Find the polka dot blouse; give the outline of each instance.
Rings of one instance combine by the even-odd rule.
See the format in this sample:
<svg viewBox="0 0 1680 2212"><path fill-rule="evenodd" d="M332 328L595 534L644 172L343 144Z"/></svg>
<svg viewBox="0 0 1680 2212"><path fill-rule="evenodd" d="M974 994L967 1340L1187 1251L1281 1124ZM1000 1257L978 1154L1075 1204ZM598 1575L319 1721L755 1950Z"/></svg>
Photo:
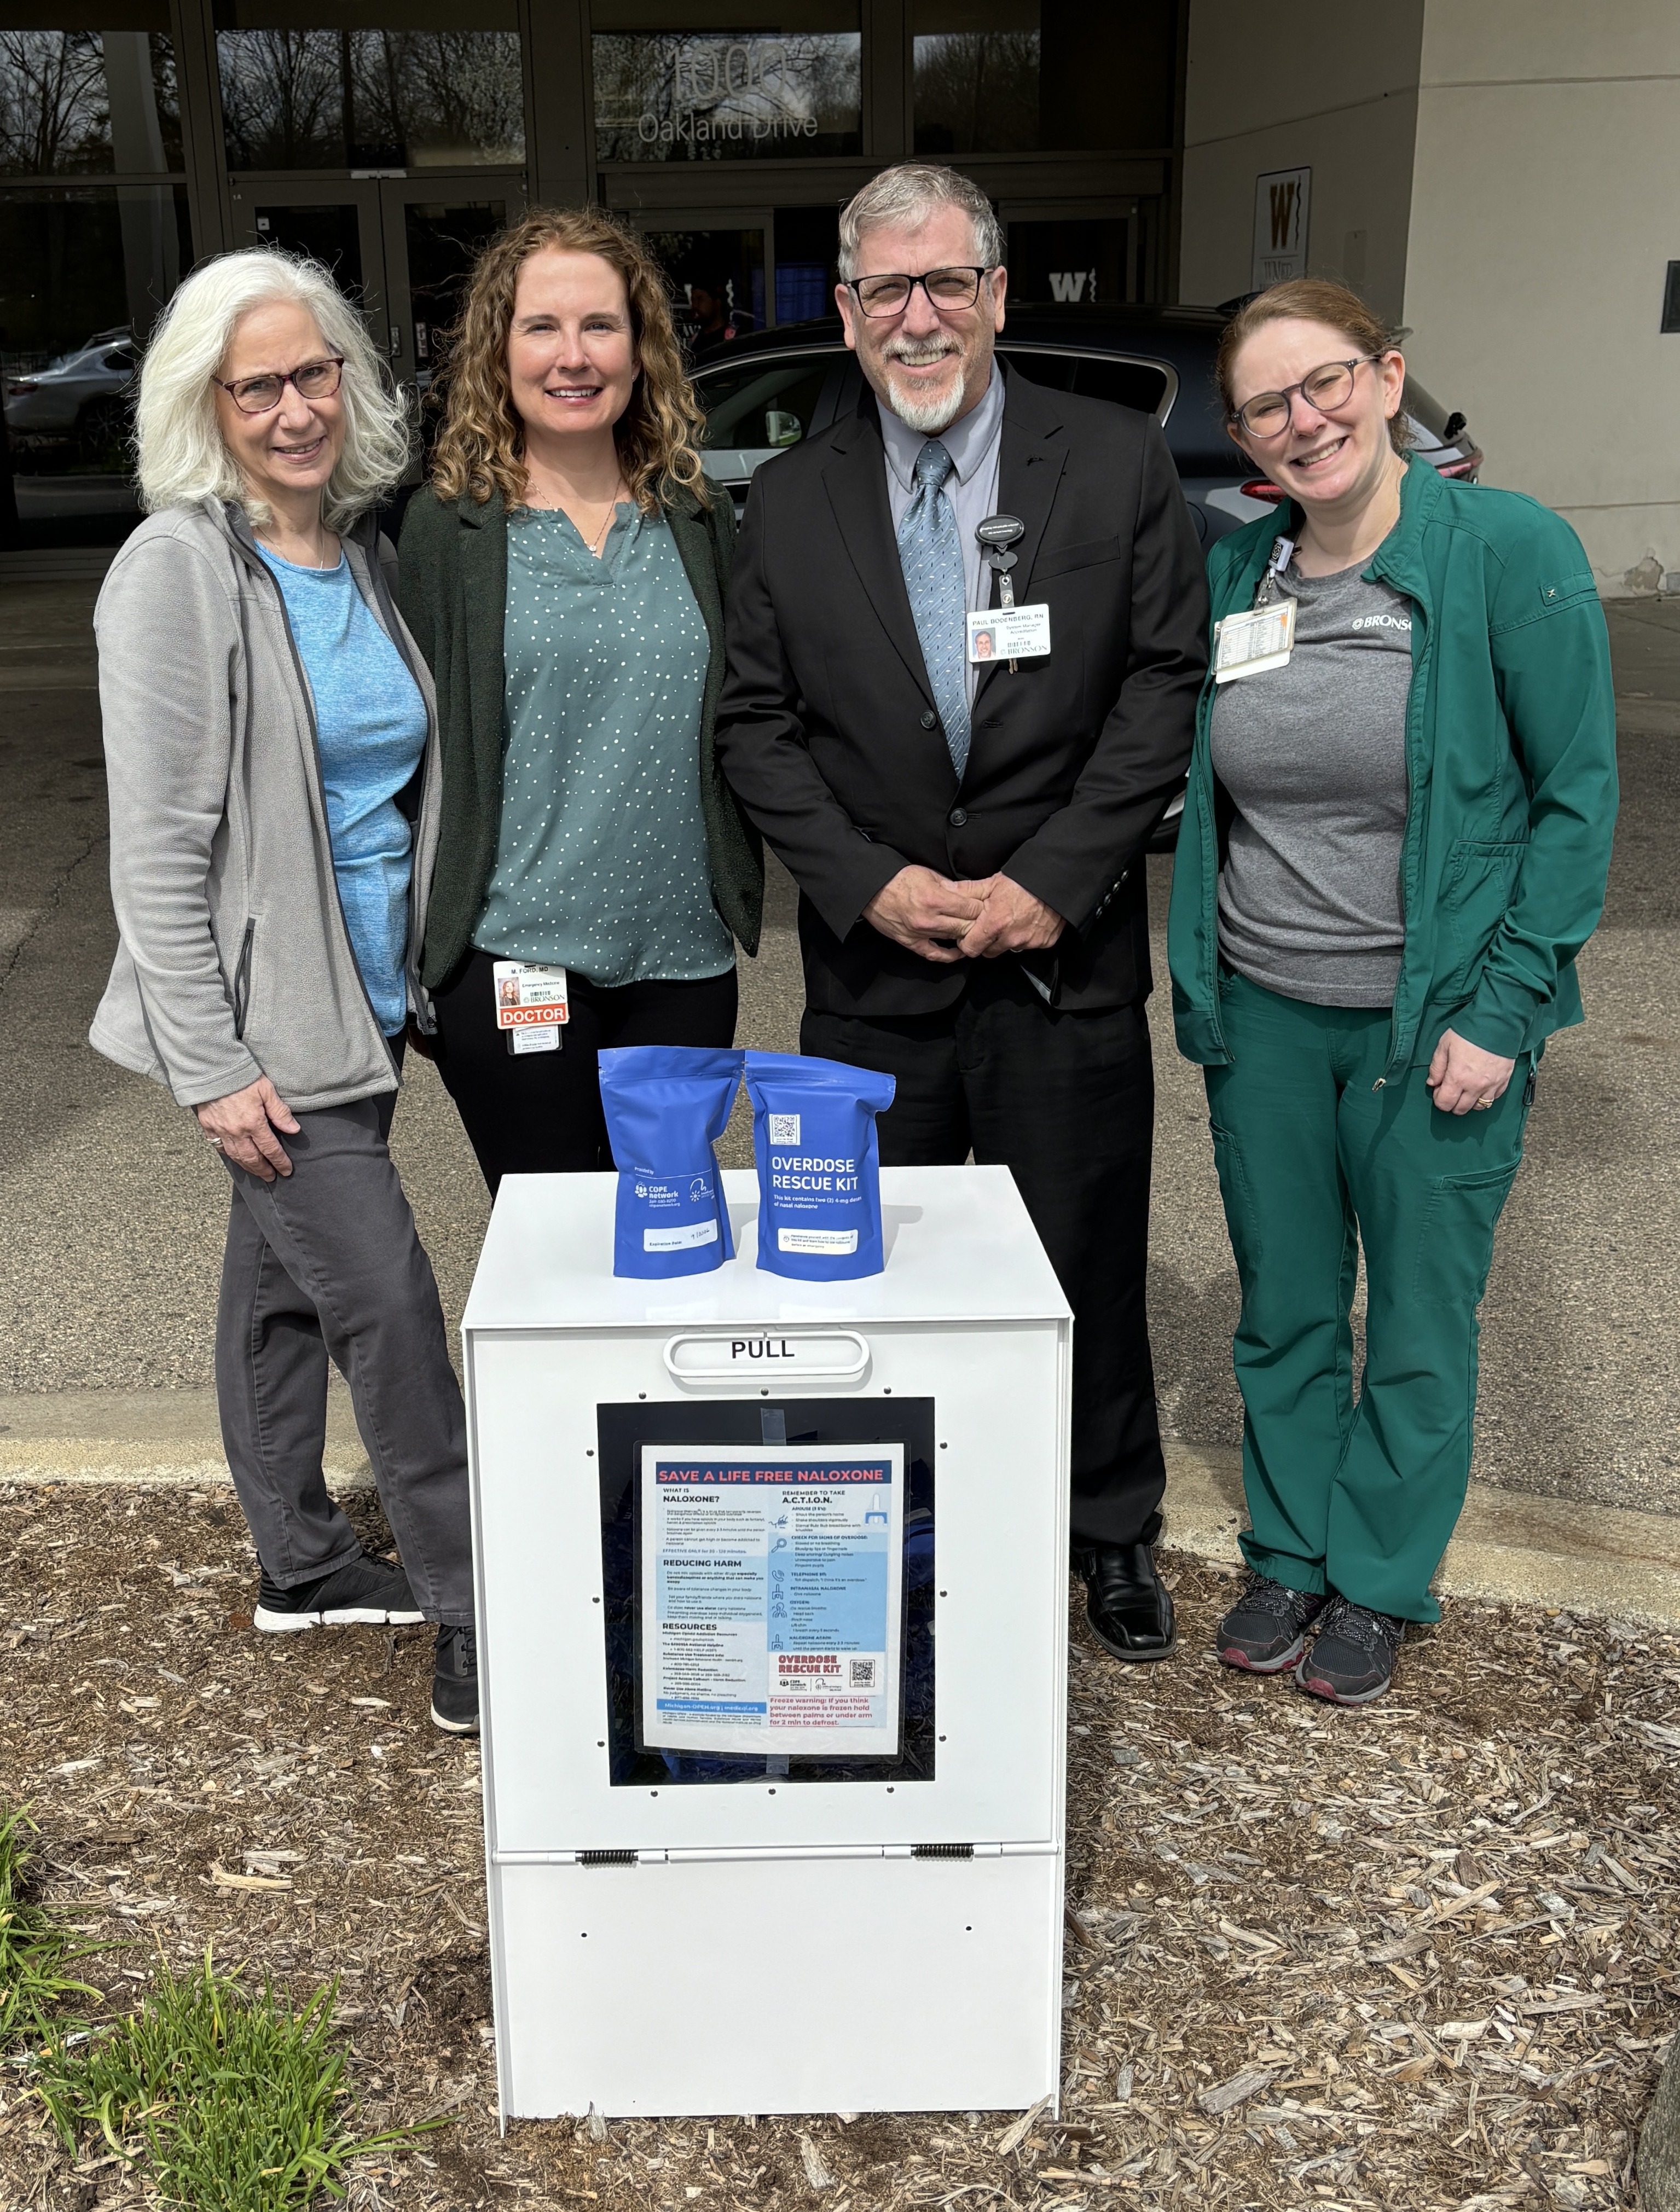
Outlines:
<svg viewBox="0 0 1680 2212"><path fill-rule="evenodd" d="M700 721L709 647L705 624L667 522L621 503L598 561L563 513L526 510L510 516L504 640L506 674L503 794L496 858L474 945L494 956L562 964L600 987L716 977L733 965L733 939L713 906L700 785Z"/></svg>

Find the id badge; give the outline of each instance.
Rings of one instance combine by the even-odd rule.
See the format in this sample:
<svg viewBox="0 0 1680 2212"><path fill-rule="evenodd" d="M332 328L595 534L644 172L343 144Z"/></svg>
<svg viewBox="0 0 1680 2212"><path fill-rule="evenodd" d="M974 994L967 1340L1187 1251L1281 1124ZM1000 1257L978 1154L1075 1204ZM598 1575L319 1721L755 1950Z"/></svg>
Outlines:
<svg viewBox="0 0 1680 2212"><path fill-rule="evenodd" d="M1000 606L967 613L967 657L970 663L984 665L995 661L1045 656L1051 651L1049 605L1044 603L1017 606Z"/></svg>
<svg viewBox="0 0 1680 2212"><path fill-rule="evenodd" d="M1295 599L1287 596L1251 611L1227 615L1214 625L1214 672L1216 684L1221 684L1286 665L1292 655L1297 606Z"/></svg>
<svg viewBox="0 0 1680 2212"><path fill-rule="evenodd" d="M492 963L496 1026L507 1034L508 1052L516 1056L561 1048L560 1029L569 1019L567 970L562 966L503 960Z"/></svg>

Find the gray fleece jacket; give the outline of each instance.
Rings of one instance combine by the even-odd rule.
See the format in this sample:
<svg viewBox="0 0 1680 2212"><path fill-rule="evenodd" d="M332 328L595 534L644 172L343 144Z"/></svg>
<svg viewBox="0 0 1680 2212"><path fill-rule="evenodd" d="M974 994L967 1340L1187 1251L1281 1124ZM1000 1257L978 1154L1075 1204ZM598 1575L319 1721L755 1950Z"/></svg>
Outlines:
<svg viewBox="0 0 1680 2212"><path fill-rule="evenodd" d="M189 1108L237 1091L265 1074L294 1111L322 1109L397 1089L400 1078L361 980L337 890L311 694L277 580L260 558L242 512L211 500L151 516L125 543L107 574L94 613L112 825L111 884L121 943L89 1039L107 1058L164 1084ZM362 596L405 659L426 702L429 731L415 809L407 959L411 1007L431 1026L417 972L438 832L438 728L431 676L395 607L384 566L391 550L367 517L344 537L346 556Z"/></svg>

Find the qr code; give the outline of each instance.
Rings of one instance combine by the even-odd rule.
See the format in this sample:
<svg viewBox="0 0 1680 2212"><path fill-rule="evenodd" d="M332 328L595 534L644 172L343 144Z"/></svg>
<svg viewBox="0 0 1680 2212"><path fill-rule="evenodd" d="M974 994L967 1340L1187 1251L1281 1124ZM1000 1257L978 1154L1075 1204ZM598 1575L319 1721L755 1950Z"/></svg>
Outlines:
<svg viewBox="0 0 1680 2212"><path fill-rule="evenodd" d="M770 1142L773 1145L797 1146L801 1142L800 1133L801 1116L798 1114L770 1113L768 1117Z"/></svg>
<svg viewBox="0 0 1680 2212"><path fill-rule="evenodd" d="M849 1678L851 1689L873 1691L877 1686L877 1669L880 1662L875 1656L864 1658L853 1657L849 1662Z"/></svg>

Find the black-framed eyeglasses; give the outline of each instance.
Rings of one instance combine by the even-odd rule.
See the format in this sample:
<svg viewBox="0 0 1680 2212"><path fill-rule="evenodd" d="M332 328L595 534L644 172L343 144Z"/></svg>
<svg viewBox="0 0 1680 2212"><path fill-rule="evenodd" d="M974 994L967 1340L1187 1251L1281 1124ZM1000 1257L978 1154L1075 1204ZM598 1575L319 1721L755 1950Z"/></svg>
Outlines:
<svg viewBox="0 0 1680 2212"><path fill-rule="evenodd" d="M992 271L989 266L975 267L962 266L936 269L919 275L881 274L846 281L864 314L881 317L900 313L908 307L916 288L920 285L936 310L953 312L971 308L976 302L983 278Z"/></svg>
<svg viewBox="0 0 1680 2212"><path fill-rule="evenodd" d="M340 388L344 357L330 357L303 364L290 373L257 375L229 383L216 377L210 380L229 393L241 414L258 416L274 410L282 402L286 386L289 383L306 401L332 397Z"/></svg>
<svg viewBox="0 0 1680 2212"><path fill-rule="evenodd" d="M1353 391L1358 366L1376 364L1381 355L1323 364L1311 371L1304 379L1281 390L1257 394L1227 418L1256 438L1276 437L1289 427L1293 416L1292 396L1299 392L1307 405L1320 412L1328 412L1346 403Z"/></svg>

